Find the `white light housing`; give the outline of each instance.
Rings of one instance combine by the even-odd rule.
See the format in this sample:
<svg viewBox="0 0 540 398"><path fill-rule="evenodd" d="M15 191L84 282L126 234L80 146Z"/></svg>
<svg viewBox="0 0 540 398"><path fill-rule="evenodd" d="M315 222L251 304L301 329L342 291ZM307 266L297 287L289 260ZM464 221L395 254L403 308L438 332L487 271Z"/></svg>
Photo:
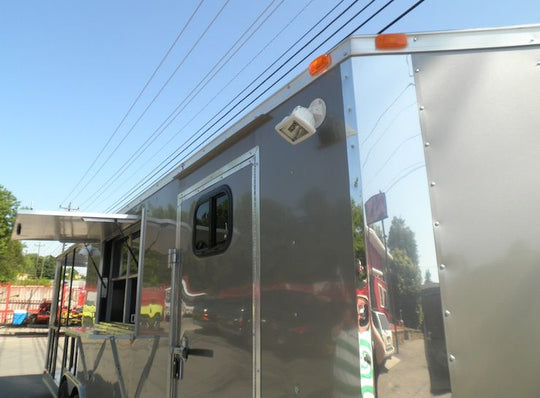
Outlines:
<svg viewBox="0 0 540 398"><path fill-rule="evenodd" d="M322 99L317 98L310 104L309 108L307 108L300 106L295 107L291 114L283 119L275 128L278 133L286 140L293 145L301 142L313 135L324 120L326 115L326 107L325 103Z"/></svg>

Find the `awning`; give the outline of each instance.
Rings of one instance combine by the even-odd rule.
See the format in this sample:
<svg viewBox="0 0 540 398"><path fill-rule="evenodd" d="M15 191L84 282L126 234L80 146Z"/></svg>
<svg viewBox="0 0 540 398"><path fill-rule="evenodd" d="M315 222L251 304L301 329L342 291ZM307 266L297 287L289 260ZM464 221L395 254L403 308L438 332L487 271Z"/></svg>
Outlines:
<svg viewBox="0 0 540 398"><path fill-rule="evenodd" d="M32 211L20 210L17 216L12 234L12 240L44 240L59 241L65 243L81 243L100 242L105 239L117 234L124 228L139 221L141 216L136 215L74 212L54 211Z"/></svg>

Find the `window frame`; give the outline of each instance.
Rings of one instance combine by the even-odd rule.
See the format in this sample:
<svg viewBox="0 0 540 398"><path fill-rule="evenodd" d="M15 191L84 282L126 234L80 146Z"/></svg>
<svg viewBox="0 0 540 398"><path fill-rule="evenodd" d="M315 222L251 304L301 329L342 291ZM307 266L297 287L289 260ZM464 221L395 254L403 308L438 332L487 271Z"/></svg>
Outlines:
<svg viewBox="0 0 540 398"><path fill-rule="evenodd" d="M225 252L228 248L232 240L233 230L233 196L230 187L226 185L222 185L201 196L201 197L197 199L193 213L192 252L198 257L203 257L215 255ZM210 243L209 247L201 249L196 249L197 235L197 213L199 208L206 203L209 203L209 211L210 215L209 230L210 235L209 238ZM223 194L227 197L228 201L227 212L227 239L223 242L217 243L217 229L216 225L217 217L217 210L216 201Z"/></svg>
<svg viewBox="0 0 540 398"><path fill-rule="evenodd" d="M134 243L139 244L141 232L138 228L137 230L115 238L103 243L107 247L104 260L106 265L102 271L106 271L107 283L105 297L101 297L104 308L100 311L99 322L128 325L133 325L138 311L136 300L138 287L139 283L143 283L139 279L139 248L136 246L132 256L131 250L123 251L128 245L133 248ZM119 308L115 308L115 302L118 306L120 297L122 297L122 316L118 315ZM123 261L127 259L125 273L122 273ZM134 263L136 268L131 268Z"/></svg>

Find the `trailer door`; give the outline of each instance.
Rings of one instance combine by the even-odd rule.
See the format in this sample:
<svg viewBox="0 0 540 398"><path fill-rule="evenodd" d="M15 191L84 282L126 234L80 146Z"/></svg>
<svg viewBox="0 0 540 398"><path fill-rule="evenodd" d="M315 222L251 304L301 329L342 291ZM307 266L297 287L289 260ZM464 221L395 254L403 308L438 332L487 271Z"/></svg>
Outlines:
<svg viewBox="0 0 540 398"><path fill-rule="evenodd" d="M259 305L258 186L257 151L254 150L235 160L182 192L178 198L178 236L177 245L179 256L173 278L173 317L171 361L171 397L214 397L218 394L239 397L258 397L259 329Z"/></svg>

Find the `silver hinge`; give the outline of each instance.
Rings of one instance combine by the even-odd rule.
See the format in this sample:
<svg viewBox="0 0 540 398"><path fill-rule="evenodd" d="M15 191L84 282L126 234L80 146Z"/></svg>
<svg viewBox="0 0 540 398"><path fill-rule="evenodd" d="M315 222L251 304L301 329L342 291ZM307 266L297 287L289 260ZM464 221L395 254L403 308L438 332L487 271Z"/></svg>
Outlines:
<svg viewBox="0 0 540 398"><path fill-rule="evenodd" d="M179 264L180 260L180 257L178 249L174 248L170 248L168 251L168 268L170 269L175 267Z"/></svg>

